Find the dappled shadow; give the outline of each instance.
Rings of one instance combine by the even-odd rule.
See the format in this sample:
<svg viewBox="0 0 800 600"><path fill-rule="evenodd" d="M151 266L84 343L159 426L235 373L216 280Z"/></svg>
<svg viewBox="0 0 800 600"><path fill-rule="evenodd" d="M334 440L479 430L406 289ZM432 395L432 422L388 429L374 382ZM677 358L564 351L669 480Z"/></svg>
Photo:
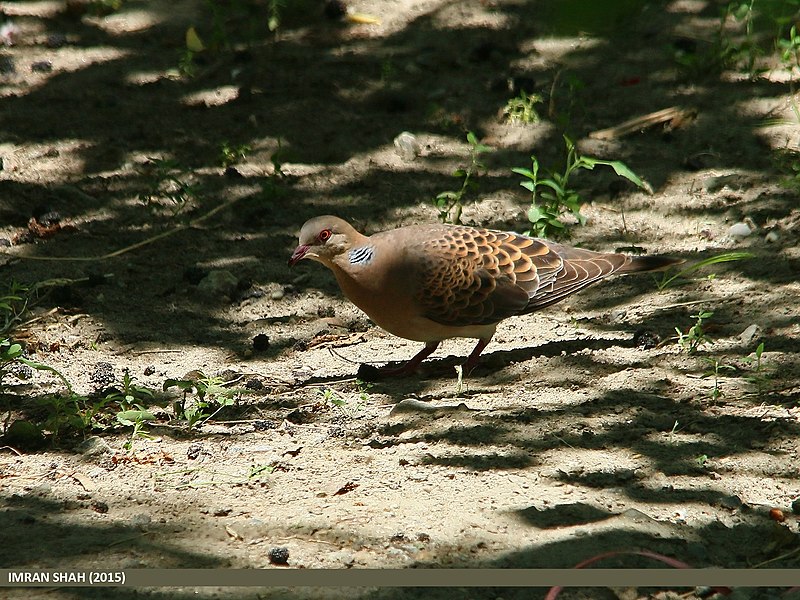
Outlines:
<svg viewBox="0 0 800 600"><path fill-rule="evenodd" d="M169 523L152 522L144 509L138 523L105 522L101 514L110 508L90 501L72 503L68 509L63 501L47 497L46 484L41 484L29 494L5 497L6 507L0 513L0 520L4 533L4 543L0 549L0 562L5 568L16 567L56 568L92 557L102 557L116 568L224 568L230 565L227 559L199 551L189 550L165 541L184 527L179 520ZM95 518L88 517L87 512L91 512Z"/></svg>
<svg viewBox="0 0 800 600"><path fill-rule="evenodd" d="M608 145L592 141L590 154L622 158L657 189L693 171L686 159L700 153L711 157L704 167L748 173L748 182L780 178L775 159L761 142L762 116L741 110L749 101L786 95L787 87L763 81L723 81L716 72L692 77L678 71L670 48L679 25L692 31L692 16L664 10L665 3L640 3L629 10L625 36L615 26L584 39L573 35L546 61L532 45L551 34L543 2L527 1L493 6L506 20L501 27L441 27L439 12L458 3L424 12L402 29L379 39L353 33L313 12L288 19L283 32L204 57L193 80L165 72L176 67L188 24L208 36L208 15L174 14L168 4L130 2L122 10L154 11L157 24L122 34L61 15L40 20L47 34L65 32L73 39L64 51L106 47L114 52L74 70L58 70L32 89L16 89L0 96L0 133L16 147L34 147L23 159L43 165L54 150L81 164L79 173L16 177L21 167L8 158L0 175L0 221L21 232L36 209L56 209L78 229L2 251L1 256L96 258L85 262L16 260L0 263L1 278L28 282L113 273L96 286L66 285L42 304L96 317L116 343L221 348L251 365L266 364L296 348L291 336L273 338L262 354L249 355L252 331L231 313L249 301L264 315L264 326L304 323L318 317L272 299L262 288L275 283L289 299L317 292L323 300L340 295L332 276L318 265L291 272L286 265L302 221L319 213L342 214L368 233L453 185L451 152L425 147L422 157L400 169L373 159L403 129L462 143L466 129L488 136L511 93L502 83L509 78L527 78L552 104L557 128L583 141L590 132L676 103L698 109L696 123L670 131L648 130ZM600 392L590 388L582 402L521 408L509 404L441 419L422 412L380 428L372 448L442 443L418 461L420 467L513 472L544 468L542 456L556 450L621 452L640 456L645 470L576 468L547 474L548 479L582 490L614 488L620 497L653 505L692 503L718 507L730 495L714 478L714 459L739 457L778 440L800 436L797 420L714 414L703 399L679 399L670 380ZM702 566L747 566L794 546L758 543L775 537L777 524L750 515L741 524L690 526L666 538L621 519L610 509L578 501L551 507L525 506L514 515L526 531L575 528L569 540L473 559L443 554L413 566L571 567L580 560L611 549L647 548ZM59 565L91 555L112 554L118 544L144 566L225 567L228 560L198 550L188 551L161 540L181 536L165 523L104 525L85 517L73 522L62 502L30 496L11 498L0 519L6 539L2 564ZM588 370L598 379L626 368L646 369L655 358L646 352L620 366L595 361L590 352L634 347L634 340L570 339L510 350L489 347L474 374L474 387L453 403L492 392L513 395L520 380L511 364L566 356L566 375L540 381L543 391L572 390L569 371ZM480 197L507 192L519 208L517 218L498 210L484 226L527 229L525 197L509 167L528 165L533 151L545 166L563 161L560 134L556 129L537 138L537 147L506 146L484 157L489 172L480 177ZM721 221L748 215L761 224L797 209L792 191L755 197L723 194L682 209L684 216ZM756 259L716 266L717 286L728 275L756 290L795 281L800 268L798 256L776 258L781 248L752 243ZM139 199L153 184L146 157L171 157L199 191L179 217L149 210ZM609 312L621 306L646 306L654 289L647 276L607 282L579 297L577 307ZM463 356L427 361L417 378L377 383L374 390L395 400L411 395L424 398ZM387 590L360 594L363 599L532 597L530 590ZM190 271L220 265L230 268L244 284L232 299L203 298ZM264 416L278 423L308 399L301 392L274 400L267 395L218 417ZM796 320L788 311L766 310L759 317L771 352L796 351L796 340L786 333ZM665 309L636 324L668 337L692 324L695 305ZM587 198L602 195L613 208L624 198L612 173L599 170L575 180ZM742 331L740 298L713 306L723 336ZM221 143L252 146L248 167L223 171L219 156ZM595 235L589 226L579 234L585 248L629 245L626 236ZM59 593L71 598L134 598L129 590L66 590ZM754 405L766 400L797 406L798 391L790 389L741 399ZM649 485L647 475L708 478L694 487ZM336 385L352 377L314 374L292 387ZM102 256L183 226L177 233L110 259ZM603 316L590 324L598 330L627 330L629 324ZM305 597L302 591L245 593L235 597ZM193 221L232 198L235 202L206 222ZM621 559L609 566L653 567L641 559ZM690 262L718 251L674 253ZM164 598L198 597L189 591L164 593ZM700 16L712 18L718 7L710 2ZM69 151L54 146L66 140L76 141ZM14 86L13 76L0 75L0 84ZM788 358L781 368L797 371L798 365ZM41 51L41 44L32 40L26 50ZM790 465L773 475L791 477ZM288 175L275 173L282 161Z"/></svg>

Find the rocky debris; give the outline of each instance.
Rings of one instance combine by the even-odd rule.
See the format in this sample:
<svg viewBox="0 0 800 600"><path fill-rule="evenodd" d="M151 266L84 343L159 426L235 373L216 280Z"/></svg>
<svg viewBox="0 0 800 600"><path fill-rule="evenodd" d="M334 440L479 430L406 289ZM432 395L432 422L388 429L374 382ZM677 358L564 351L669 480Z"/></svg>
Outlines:
<svg viewBox="0 0 800 600"><path fill-rule="evenodd" d="M741 239L750 235L751 235L752 231L750 227L747 223L741 222L737 222L731 226L728 230L728 235L733 238L737 239Z"/></svg>
<svg viewBox="0 0 800 600"><path fill-rule="evenodd" d="M230 271L224 270L211 270L198 284L198 291L206 300L213 300L224 299L229 300L233 298L238 288L239 280Z"/></svg>
<svg viewBox="0 0 800 600"><path fill-rule="evenodd" d="M289 548L280 546L282 547L271 547L268 553L268 558L271 563L277 565L285 565L288 563L289 555Z"/></svg>
<svg viewBox="0 0 800 600"><path fill-rule="evenodd" d="M97 436L91 436L78 445L76 449L82 456L82 460L94 461L106 455L113 453L113 450L105 440Z"/></svg>
<svg viewBox="0 0 800 600"><path fill-rule="evenodd" d="M762 330L760 326L756 324L750 324L739 336L740 340L744 346L749 346L751 345L760 338L762 334Z"/></svg>

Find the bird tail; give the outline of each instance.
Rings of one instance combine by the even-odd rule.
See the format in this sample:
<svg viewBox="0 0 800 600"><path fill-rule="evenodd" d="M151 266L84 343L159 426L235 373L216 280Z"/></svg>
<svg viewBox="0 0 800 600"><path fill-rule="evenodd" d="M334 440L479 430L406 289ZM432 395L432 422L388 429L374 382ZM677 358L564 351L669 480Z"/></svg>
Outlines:
<svg viewBox="0 0 800 600"><path fill-rule="evenodd" d="M631 256L629 262L623 266L616 272L620 274L629 273L655 271L665 270L673 266L684 263L684 259L655 255L657 256Z"/></svg>

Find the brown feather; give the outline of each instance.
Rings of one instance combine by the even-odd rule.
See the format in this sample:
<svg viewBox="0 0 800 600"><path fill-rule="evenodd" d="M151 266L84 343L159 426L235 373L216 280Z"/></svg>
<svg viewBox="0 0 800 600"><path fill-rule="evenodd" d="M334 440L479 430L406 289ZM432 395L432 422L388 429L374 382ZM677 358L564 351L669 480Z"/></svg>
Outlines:
<svg viewBox="0 0 800 600"><path fill-rule="evenodd" d="M408 364L413 367L434 350L440 340L452 337L474 337L480 340L468 362L471 367L494 333L497 323L511 316L533 312L556 303L610 275L662 269L682 261L666 257L635 257L617 253L596 252L514 233L462 226L434 225L410 226L365 237L338 217L324 216L309 220L301 230L300 243L289 262L294 264L303 258L313 258L332 269L344 293L384 329L399 336L426 342L426 348Z"/></svg>

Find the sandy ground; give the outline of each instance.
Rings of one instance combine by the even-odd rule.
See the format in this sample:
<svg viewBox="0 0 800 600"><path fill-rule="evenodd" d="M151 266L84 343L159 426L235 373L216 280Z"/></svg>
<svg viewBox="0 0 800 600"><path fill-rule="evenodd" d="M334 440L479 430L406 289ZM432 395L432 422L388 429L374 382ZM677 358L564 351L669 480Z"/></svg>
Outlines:
<svg viewBox="0 0 800 600"><path fill-rule="evenodd" d="M689 73L675 62L676 47L705 52L719 22L717 5L701 2L634 3L594 23L569 20L552 3L496 0L351 2L351 11L381 18L374 24L325 19L317 3L286 8L278 33L265 37L250 15L233 14L218 52L212 48L213 22L202 2L130 2L113 14L65 13L61 2L2 2L0 6L18 27L13 44L0 50L0 239L0 280L33 284L58 278L74 281L50 289L15 333L33 358L62 372L79 394L92 394L129 372L136 384L158 391L146 438L121 427L49 440L39 448L20 447L7 437L0 452L2 566L101 568L184 567L274 568L275 547L288 549L288 568L474 567L565 568L605 551L650 550L699 567L797 567L800 550L797 515L800 347L800 273L798 186L786 185L786 161L797 155L798 131L786 70L776 62L751 81L741 69ZM420 347L382 332L341 296L331 274L318 264L286 267L301 224L316 214L337 213L367 232L438 219L431 197L461 185L450 173L469 164L468 129L493 149L464 203L464 223L524 231L529 200L510 168L529 165L534 152L545 166L563 162L562 132L568 132L586 155L622 160L654 187L652 195L634 189L600 167L577 178L589 223L573 230L571 243L602 251L634 246L695 261L728 251L750 251L756 258L697 271L690 283L659 291L649 274L610 280L544 312L504 321L476 373L459 384L454 368L472 348L469 340L446 342L416 377L368 384L355 380L359 363L404 361ZM77 598L537 598L542 590L242 590L188 589L3 591L8 597ZM235 402L192 430L174 418L175 387L162 394L165 380L196 377L198 372L231 381ZM51 372L35 372L30 380L7 379L1 407L5 430L14 420L43 418L45 399L65 388ZM697 118L601 141L588 134L670 106L689 107ZM508 123L501 115L507 100L518 93L510 84L542 95L539 124ZM697 598L701 590L566 590L559 598ZM707 333L716 340L691 356L675 340L675 327L687 332L699 310L713 311ZM194 78L180 77L185 28L194 25L209 49L196 57ZM168 180L153 200L154 158L171 159L184 196L170 202ZM419 157L401 157L392 141L404 130L418 137ZM52 235L29 228L29 220L55 212L61 222ZM221 145L250 147L227 171L220 163ZM603 562L608 567L663 566L628 555ZM737 598L779 598L777 590L739 589ZM212 271L230 272L230 287L207 285ZM749 223L750 236L730 236L736 222ZM761 371L751 359L762 341ZM253 3L262 24L267 6Z"/></svg>

